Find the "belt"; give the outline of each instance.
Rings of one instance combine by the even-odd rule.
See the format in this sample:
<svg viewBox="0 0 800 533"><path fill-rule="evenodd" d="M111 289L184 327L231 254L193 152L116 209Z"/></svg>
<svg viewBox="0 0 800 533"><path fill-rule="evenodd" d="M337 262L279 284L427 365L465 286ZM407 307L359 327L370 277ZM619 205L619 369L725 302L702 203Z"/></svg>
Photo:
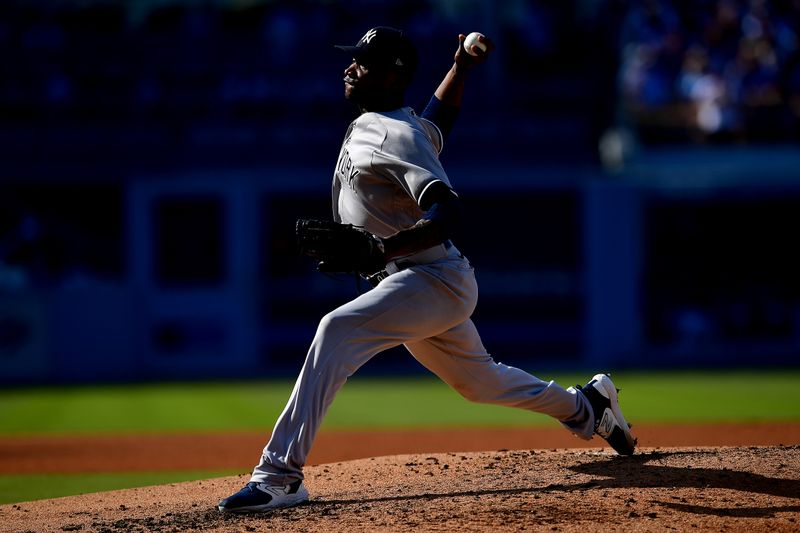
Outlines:
<svg viewBox="0 0 800 533"><path fill-rule="evenodd" d="M367 281L374 287L388 276L396 273L416 265L432 263L447 256L450 249L453 245L451 241L447 240L441 244L436 245L407 256L395 259L389 262L384 269L373 274L364 276Z"/></svg>

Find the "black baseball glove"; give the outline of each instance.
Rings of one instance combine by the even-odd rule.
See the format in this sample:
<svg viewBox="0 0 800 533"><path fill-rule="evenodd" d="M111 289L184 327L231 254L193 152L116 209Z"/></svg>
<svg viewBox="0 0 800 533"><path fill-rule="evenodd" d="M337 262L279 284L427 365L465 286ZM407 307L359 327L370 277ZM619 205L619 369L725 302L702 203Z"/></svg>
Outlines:
<svg viewBox="0 0 800 533"><path fill-rule="evenodd" d="M297 245L301 254L307 255L319 261L318 270L322 272L338 272L357 273L367 275L376 273L386 266L383 244L380 238L350 224L342 224L330 221L309 219L298 219L296 226Z"/></svg>

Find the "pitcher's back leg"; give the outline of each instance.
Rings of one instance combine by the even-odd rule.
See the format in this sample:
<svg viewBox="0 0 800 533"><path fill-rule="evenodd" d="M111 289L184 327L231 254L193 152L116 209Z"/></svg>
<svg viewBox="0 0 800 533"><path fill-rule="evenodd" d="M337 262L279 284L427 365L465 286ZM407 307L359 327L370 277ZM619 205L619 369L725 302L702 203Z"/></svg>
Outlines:
<svg viewBox="0 0 800 533"><path fill-rule="evenodd" d="M555 418L578 436L587 439L592 436L592 415L589 404L585 397L572 388L565 389L553 381L544 381L520 369L494 361L483 345L474 323L469 319L439 335L415 342L405 343L406 347L419 362L470 401L495 404L519 408L546 414Z"/></svg>

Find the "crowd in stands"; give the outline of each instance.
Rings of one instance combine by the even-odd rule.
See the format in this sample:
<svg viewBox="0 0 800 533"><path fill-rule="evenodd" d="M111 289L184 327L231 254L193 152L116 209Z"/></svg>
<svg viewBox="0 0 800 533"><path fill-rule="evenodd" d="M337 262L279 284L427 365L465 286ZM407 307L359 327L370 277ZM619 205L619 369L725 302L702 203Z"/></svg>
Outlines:
<svg viewBox="0 0 800 533"><path fill-rule="evenodd" d="M256 118L316 111L327 111L327 103L341 103L341 91L333 90L346 60L335 52L333 45L354 43L368 27L382 22L407 29L423 54L434 42L439 50L443 41L454 49L456 34L481 23L468 9L455 9L446 2L430 0L394 2L355 1L343 2L266 0L261 2L51 2L4 2L0 7L0 48L5 59L3 80L0 84L0 105L7 120L49 118L121 120L130 117L180 118L184 114L208 117ZM436 63L423 56L419 78L425 80L442 75L442 67L448 67L449 53ZM529 46L549 46L545 34ZM508 34L523 33L521 28L509 27Z"/></svg>
<svg viewBox="0 0 800 533"><path fill-rule="evenodd" d="M632 3L622 31L620 86L629 116L646 136L701 141L796 141L800 135L800 3L796 0L645 0Z"/></svg>
<svg viewBox="0 0 800 533"><path fill-rule="evenodd" d="M387 23L409 31L423 56L408 103L422 108L451 62L457 33L481 29L497 42L495 57L469 84L468 96L481 100L469 110L485 124L488 138L497 139L497 130L509 131L508 139L521 139L534 129L542 142L553 138L553 126L570 129L561 135L567 141L581 136L585 114L580 89L581 71L589 61L576 38L576 0L564 2L509 0L499 3L482 0L325 1L321 0L268 0L248 2L106 2L33 2L14 0L0 3L0 51L4 58L0 80L0 111L5 125L17 127L6 138L23 129L44 123L57 143L104 141L116 135L119 143L142 143L142 154L151 153L153 139L176 143L173 152L194 142L207 143L206 151L229 143L245 143L254 138L261 148L276 144L302 126L303 143L338 144L343 122L351 117L353 111L342 103L341 74L348 62L332 45L354 43L370 26ZM553 115L548 123L536 119L542 109ZM90 126L110 126L99 133ZM574 158L575 146L564 147Z"/></svg>
<svg viewBox="0 0 800 533"><path fill-rule="evenodd" d="M616 121L633 120L647 140L665 132L690 133L689 139L797 139L800 120L800 0L613 0L549 2L543 0L471 1L420 0L387 2L356 0L344 2L269 0L249 2L33 2L14 0L0 4L0 51L4 58L0 80L0 114L5 125L62 124L71 127L95 123L111 124L127 131L126 141L148 136L147 125L169 126L168 136L191 136L199 124L259 124L268 128L312 120L320 126L347 115L337 83L343 61L331 46L346 38L354 41L366 26L389 22L410 32L424 55L412 103L420 107L448 64L425 51L451 46L454 34L480 28L492 34L498 45L495 60L471 82L470 93L496 96L473 110L493 127L525 136L538 127L551 135L571 125L563 138L578 138L605 125L590 124L621 96L625 112ZM622 14L609 27L608 13ZM600 43L592 34L614 41Z"/></svg>

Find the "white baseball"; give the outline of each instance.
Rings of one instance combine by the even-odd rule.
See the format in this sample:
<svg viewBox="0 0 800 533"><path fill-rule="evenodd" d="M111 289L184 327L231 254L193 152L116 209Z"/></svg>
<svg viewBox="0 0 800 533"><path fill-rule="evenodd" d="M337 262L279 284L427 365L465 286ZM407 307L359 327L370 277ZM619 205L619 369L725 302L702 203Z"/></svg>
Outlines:
<svg viewBox="0 0 800 533"><path fill-rule="evenodd" d="M477 54L472 51L472 45L476 46L485 53L487 49L486 45L479 41L479 37L483 37L482 33L476 32L472 32L465 37L464 43L464 47L467 52L471 55L476 56Z"/></svg>

